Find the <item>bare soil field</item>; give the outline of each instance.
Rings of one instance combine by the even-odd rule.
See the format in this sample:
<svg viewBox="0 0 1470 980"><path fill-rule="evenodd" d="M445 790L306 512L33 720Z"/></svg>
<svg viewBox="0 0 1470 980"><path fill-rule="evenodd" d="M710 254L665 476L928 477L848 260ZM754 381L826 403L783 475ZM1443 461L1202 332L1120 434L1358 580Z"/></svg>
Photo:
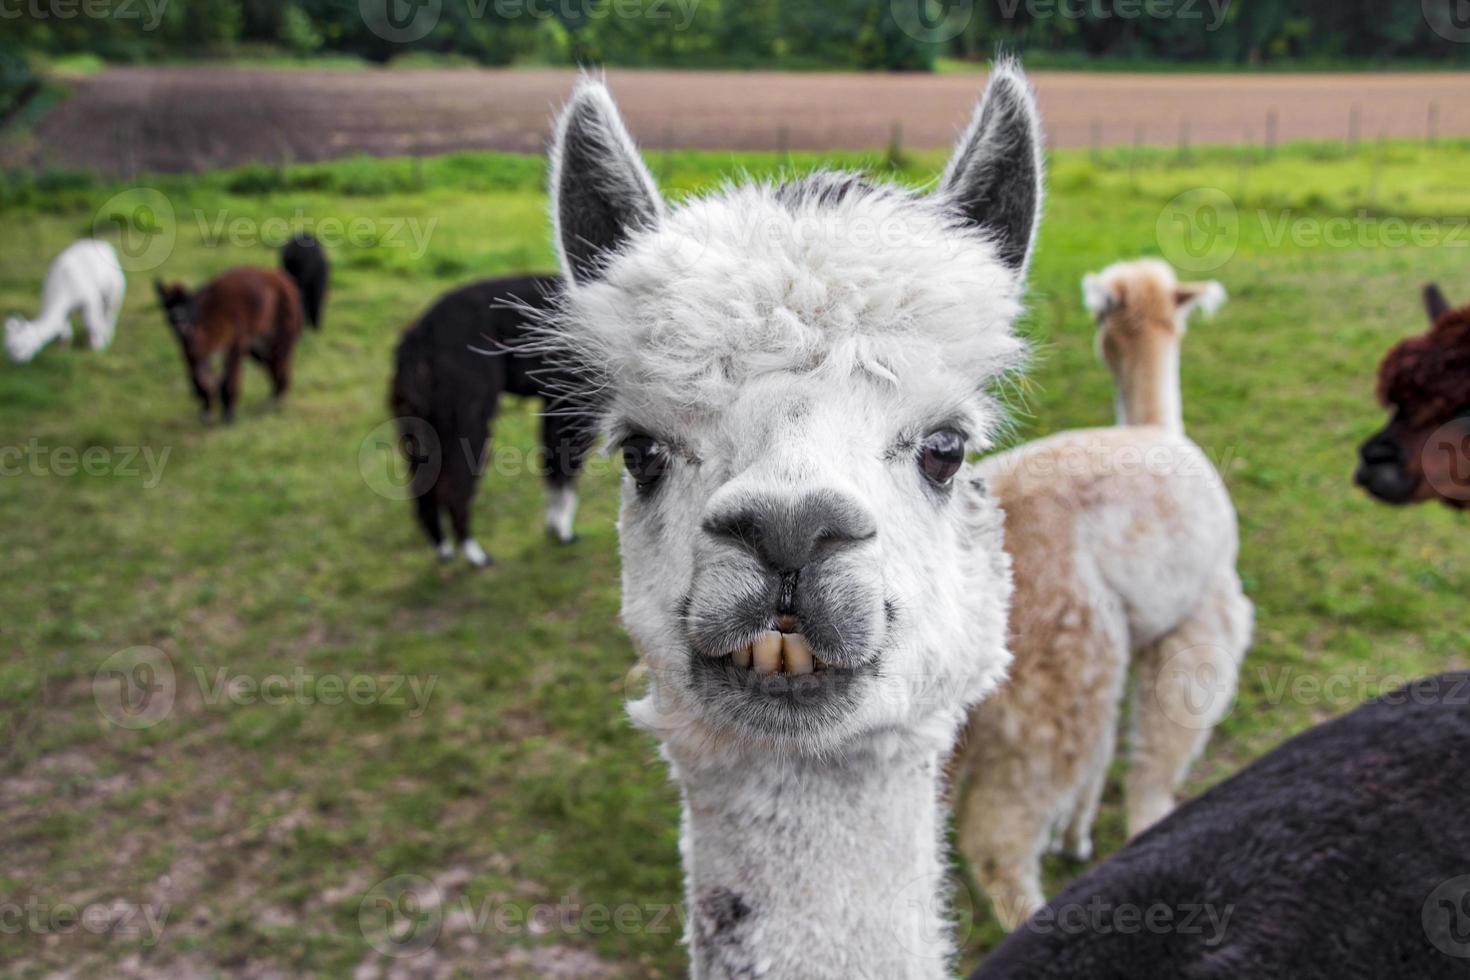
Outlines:
<svg viewBox="0 0 1470 980"><path fill-rule="evenodd" d="M145 172L190 172L251 162L314 161L353 155L427 155L469 149L541 152L553 111L573 85L574 73L566 70L384 70L117 67L73 83L72 95L41 120L27 138L0 145L0 162L13 166L83 169L123 176ZM1278 140L1470 135L1470 74L1129 75L1044 72L1035 75L1051 145L1213 143L1261 142L1272 128ZM636 135L647 148L824 150L886 147L898 125L907 148L948 145L983 84L979 75L881 75L643 71L612 71L608 77Z"/></svg>

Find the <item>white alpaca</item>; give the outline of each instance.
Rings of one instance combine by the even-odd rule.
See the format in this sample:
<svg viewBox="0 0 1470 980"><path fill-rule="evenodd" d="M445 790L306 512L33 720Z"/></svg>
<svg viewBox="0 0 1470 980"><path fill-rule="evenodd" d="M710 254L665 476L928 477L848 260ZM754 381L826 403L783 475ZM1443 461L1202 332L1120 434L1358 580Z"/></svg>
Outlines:
<svg viewBox="0 0 1470 980"><path fill-rule="evenodd" d="M1133 718L1127 797L1128 832L1134 836L1172 810L1176 788L1233 698L1240 661L1249 643L1254 613L1235 572L1238 538L1235 514L1225 487L1204 453L1183 435L1178 351L1187 318L1196 307L1213 311L1225 298L1219 283L1179 284L1167 264L1149 261L1119 264L1084 280L1085 302L1097 320L1099 351L1117 379L1119 428L1065 432L986 460L980 468L1005 513L1006 548L1014 560L1015 590L1011 614L1013 664L1009 681L973 712L956 774L963 783L958 842L1005 927L1012 929L1043 904L1039 862L1050 839L1081 860L1092 853L1091 830L1113 753L1118 714L1131 664L1134 673Z"/></svg>
<svg viewBox="0 0 1470 980"><path fill-rule="evenodd" d="M125 278L113 248L106 242L83 238L64 249L53 262L44 281L41 310L35 321L27 321L17 316L8 317L5 324L5 347L10 358L17 363L27 363L46 345L57 338L69 343L73 335L70 318L73 311L80 311L91 347L100 351L111 344L125 292Z"/></svg>
<svg viewBox="0 0 1470 980"><path fill-rule="evenodd" d="M997 685L1006 667L1005 618L1010 586L997 511L965 463L965 450L986 447L999 414L988 383L1018 364L1023 346L1013 333L1042 194L1039 127L1029 86L1016 67L1000 65L936 192L924 197L848 174L823 173L787 184L731 187L672 209L664 204L602 84L583 80L559 120L551 196L568 294L547 331L583 367L601 428L626 461L620 522L624 623L649 671L650 692L631 707L636 722L657 736L681 790L690 951L695 978L936 978L950 975L953 948L945 918L941 771L967 707Z"/></svg>

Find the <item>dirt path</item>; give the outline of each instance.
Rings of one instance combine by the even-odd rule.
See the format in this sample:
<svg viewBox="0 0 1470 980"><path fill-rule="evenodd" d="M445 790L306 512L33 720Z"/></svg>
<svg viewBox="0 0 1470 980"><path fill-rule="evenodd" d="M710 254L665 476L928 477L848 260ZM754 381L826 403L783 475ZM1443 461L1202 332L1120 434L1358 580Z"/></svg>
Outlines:
<svg viewBox="0 0 1470 980"><path fill-rule="evenodd" d="M433 154L469 148L540 152L553 110L571 89L573 73L562 70L286 70L180 67L176 68L112 68L75 84L75 94L41 121L29 146L0 150L4 163L90 169L122 175L148 171L188 172L254 161L313 161L363 153L378 155ZM1262 141L1273 111L1278 140L1345 138L1354 127L1362 137L1424 137L1433 124L1441 136L1470 136L1470 74L1122 75L1043 72L1035 75L1051 146L1133 143L1174 143L1186 122L1194 143ZM814 149L883 147L900 120L904 146L933 147L949 144L982 84L980 76L810 74L646 71L613 71L609 79L637 137L649 148Z"/></svg>

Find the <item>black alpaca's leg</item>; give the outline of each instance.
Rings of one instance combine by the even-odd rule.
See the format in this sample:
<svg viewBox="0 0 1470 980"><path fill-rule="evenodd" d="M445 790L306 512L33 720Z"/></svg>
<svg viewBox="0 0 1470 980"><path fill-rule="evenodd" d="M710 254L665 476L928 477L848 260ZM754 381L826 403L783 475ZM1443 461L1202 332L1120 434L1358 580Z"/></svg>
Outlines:
<svg viewBox="0 0 1470 980"><path fill-rule="evenodd" d="M466 438L457 440L457 444L445 447L445 469L440 481L444 490L443 498L455 536L467 561L475 567L484 567L493 561L471 534L471 510L478 482L477 462L483 459L488 439L478 441Z"/></svg>
<svg viewBox="0 0 1470 980"><path fill-rule="evenodd" d="M453 543L444 539L440 517L445 489L449 486L444 478L442 452L437 431L431 431L421 419L400 420L398 436L398 448L405 458L409 480L406 487L412 501L416 518L425 534L442 560L447 561L453 557Z"/></svg>
<svg viewBox="0 0 1470 980"><path fill-rule="evenodd" d="M576 480L590 444L583 427L560 415L550 414L555 409L549 409L542 419L542 450L544 458L547 505L545 521L547 532L563 544L576 541L574 523L577 506Z"/></svg>
<svg viewBox="0 0 1470 980"><path fill-rule="evenodd" d="M415 498L414 503L416 517L425 534L441 560L448 560L453 557L453 543L445 540L441 524L439 496L437 488L432 488Z"/></svg>
<svg viewBox="0 0 1470 980"><path fill-rule="evenodd" d="M467 561L475 567L483 567L492 563L493 559L489 556L472 536L470 526L470 512L473 499L473 488L457 482L450 491L446 500L446 505L455 536Z"/></svg>
<svg viewBox="0 0 1470 980"><path fill-rule="evenodd" d="M320 330L322 326L322 310L325 291L324 276L319 275L314 277L309 286L307 299L309 323L314 330Z"/></svg>

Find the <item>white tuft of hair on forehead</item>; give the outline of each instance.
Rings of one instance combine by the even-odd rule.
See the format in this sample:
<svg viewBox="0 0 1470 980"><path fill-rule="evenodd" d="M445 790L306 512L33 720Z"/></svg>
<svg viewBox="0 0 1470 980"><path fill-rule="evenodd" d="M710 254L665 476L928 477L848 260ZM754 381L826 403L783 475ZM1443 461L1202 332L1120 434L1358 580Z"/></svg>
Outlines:
<svg viewBox="0 0 1470 980"><path fill-rule="evenodd" d="M591 377L616 376L621 410L717 413L743 388L765 375L792 372L831 381L859 378L895 392L921 391L936 400L966 404L983 400L990 381L1020 365L1025 347L1010 327L1022 309L1022 282L998 261L989 236L965 222L939 199L918 196L898 187L868 184L858 174L823 173L794 182L732 186L685 203L656 225L635 230L597 278L569 290L550 331Z"/></svg>

